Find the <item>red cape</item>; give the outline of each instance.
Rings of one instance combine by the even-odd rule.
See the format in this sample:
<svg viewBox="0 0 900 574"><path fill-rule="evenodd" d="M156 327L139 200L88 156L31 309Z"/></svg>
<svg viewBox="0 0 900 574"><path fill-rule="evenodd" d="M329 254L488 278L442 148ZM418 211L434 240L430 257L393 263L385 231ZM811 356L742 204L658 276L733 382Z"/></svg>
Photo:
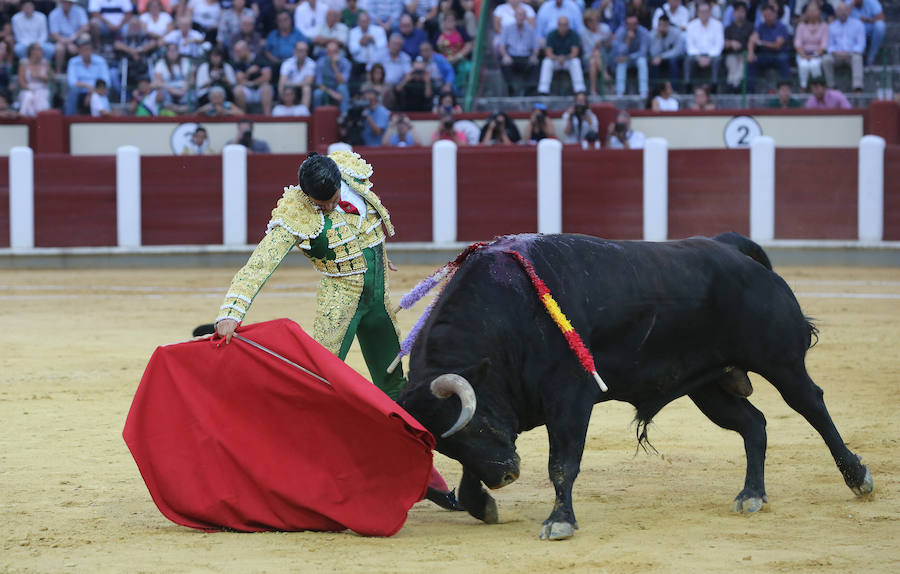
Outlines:
<svg viewBox="0 0 900 574"><path fill-rule="evenodd" d="M229 345L210 339L158 347L145 370L122 433L156 505L165 516L177 524L205 530L231 529L243 531L290 530L354 531L362 535L389 536L400 530L412 505L424 497L432 465L433 436L386 395L306 334L295 322L283 319L240 327L238 333L323 377L330 385L245 342L234 339Z"/></svg>

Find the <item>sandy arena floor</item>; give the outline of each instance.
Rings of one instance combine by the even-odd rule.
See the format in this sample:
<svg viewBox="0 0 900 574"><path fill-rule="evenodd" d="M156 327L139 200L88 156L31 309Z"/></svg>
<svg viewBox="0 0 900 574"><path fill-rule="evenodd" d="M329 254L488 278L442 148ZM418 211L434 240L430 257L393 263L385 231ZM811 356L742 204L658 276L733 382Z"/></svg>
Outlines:
<svg viewBox="0 0 900 574"><path fill-rule="evenodd" d="M767 488L771 503L759 514L747 517L730 513L731 502L743 483L744 455L739 435L716 428L685 398L664 409L649 434L660 455L636 454L631 407L617 402L596 407L580 476L575 486L575 508L581 528L571 541L550 543L537 540L539 524L550 512L554 494L546 472L547 440L542 427L519 437L522 471L520 481L495 493L502 523L491 527L423 501L414 507L404 528L390 539L366 539L351 533L201 533L171 524L156 510L120 434L140 376L155 346L185 339L194 325L212 320L234 269L58 271L0 271L0 422L0 571L5 572L452 572L547 572L553 570L629 573L666 572L900 572L900 468L897 424L900 419L900 269L780 268L797 293L806 313L817 318L822 334L807 363L846 442L867 462L875 479L875 495L857 500L843 482L821 438L758 377L752 399L768 418ZM280 269L255 304L248 320L257 321L286 316L311 326L316 276L308 267L299 265ZM432 269L408 266L394 275L395 298ZM453 485L461 476L458 463L438 455L435 463ZM366 373L361 356L354 348L349 364ZM407 311L401 318L404 333L418 315Z"/></svg>

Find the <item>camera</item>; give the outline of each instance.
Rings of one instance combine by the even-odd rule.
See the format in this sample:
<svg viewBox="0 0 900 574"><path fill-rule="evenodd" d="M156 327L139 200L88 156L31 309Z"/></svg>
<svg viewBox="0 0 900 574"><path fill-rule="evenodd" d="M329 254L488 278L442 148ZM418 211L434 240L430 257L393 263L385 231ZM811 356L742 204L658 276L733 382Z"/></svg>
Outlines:
<svg viewBox="0 0 900 574"><path fill-rule="evenodd" d="M356 99L352 102L341 124L344 140L351 145L364 145L362 134L364 127L364 118L363 113L368 106L368 101Z"/></svg>
<svg viewBox="0 0 900 574"><path fill-rule="evenodd" d="M578 116L583 116L587 110L587 106L584 104L576 104L575 107L575 114Z"/></svg>
<svg viewBox="0 0 900 574"><path fill-rule="evenodd" d="M544 110L538 109L535 118L537 122L542 124L546 119L546 113Z"/></svg>
<svg viewBox="0 0 900 574"><path fill-rule="evenodd" d="M617 133L623 133L627 131L627 127L624 123L620 122L616 122L614 125L614 131Z"/></svg>
<svg viewBox="0 0 900 574"><path fill-rule="evenodd" d="M239 143L245 147L250 148L252 144L252 133L248 130L243 133L240 138Z"/></svg>

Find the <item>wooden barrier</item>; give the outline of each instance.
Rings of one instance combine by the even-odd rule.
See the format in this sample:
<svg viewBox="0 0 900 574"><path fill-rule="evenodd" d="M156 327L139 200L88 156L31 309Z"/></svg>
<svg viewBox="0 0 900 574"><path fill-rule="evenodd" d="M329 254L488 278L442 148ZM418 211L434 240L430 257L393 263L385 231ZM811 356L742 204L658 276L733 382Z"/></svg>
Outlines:
<svg viewBox="0 0 900 574"><path fill-rule="evenodd" d="M221 244L223 240L222 223L222 162L219 156L160 156L142 158L142 240L144 245Z"/></svg>
<svg viewBox="0 0 900 574"><path fill-rule="evenodd" d="M884 240L893 241L900 241L900 145L888 145L885 151L884 196Z"/></svg>
<svg viewBox="0 0 900 574"><path fill-rule="evenodd" d="M856 240L858 236L857 221L857 201L858 165L856 149L776 149L775 220L775 239L835 239Z"/></svg>
<svg viewBox="0 0 900 574"><path fill-rule="evenodd" d="M668 235L671 240L698 235L712 235L728 231L736 231L745 235L749 235L750 171L749 150L671 150L669 154L669 218Z"/></svg>
<svg viewBox="0 0 900 574"><path fill-rule="evenodd" d="M608 151L582 150L575 146L566 146L563 153L563 231L567 233L579 233L617 239L640 239L642 235L642 183L643 155L640 150L624 150Z"/></svg>
<svg viewBox="0 0 900 574"><path fill-rule="evenodd" d="M9 161L7 157L0 157L0 248L5 248L10 246L10 229L9 206Z"/></svg>

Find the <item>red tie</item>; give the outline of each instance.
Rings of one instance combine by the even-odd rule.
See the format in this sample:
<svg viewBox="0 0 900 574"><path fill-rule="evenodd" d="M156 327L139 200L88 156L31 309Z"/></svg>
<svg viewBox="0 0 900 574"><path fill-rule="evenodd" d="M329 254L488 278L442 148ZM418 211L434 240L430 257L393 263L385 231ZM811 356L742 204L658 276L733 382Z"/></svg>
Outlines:
<svg viewBox="0 0 900 574"><path fill-rule="evenodd" d="M354 214L359 215L359 212L355 206L351 203L347 201L339 201L339 205L343 210L346 213Z"/></svg>

